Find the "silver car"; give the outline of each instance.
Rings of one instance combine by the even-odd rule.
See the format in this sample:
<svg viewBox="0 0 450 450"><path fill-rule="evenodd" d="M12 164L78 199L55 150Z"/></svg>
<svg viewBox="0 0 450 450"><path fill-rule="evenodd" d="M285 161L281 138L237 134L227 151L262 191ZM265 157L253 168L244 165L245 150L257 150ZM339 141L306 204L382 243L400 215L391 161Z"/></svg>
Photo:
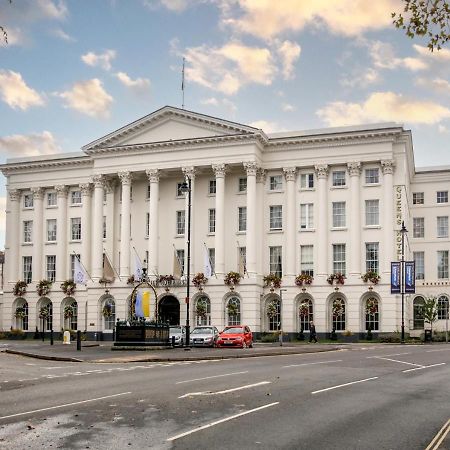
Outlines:
<svg viewBox="0 0 450 450"><path fill-rule="evenodd" d="M214 326L198 326L193 329L190 335L190 345L196 347L196 346L205 347L214 347L218 338L219 334L218 329Z"/></svg>
<svg viewBox="0 0 450 450"><path fill-rule="evenodd" d="M170 342L171 344L173 341L172 337L174 337L174 341L175 346L183 346L185 342L185 335L186 331L184 326L170 326L169 332L169 336Z"/></svg>

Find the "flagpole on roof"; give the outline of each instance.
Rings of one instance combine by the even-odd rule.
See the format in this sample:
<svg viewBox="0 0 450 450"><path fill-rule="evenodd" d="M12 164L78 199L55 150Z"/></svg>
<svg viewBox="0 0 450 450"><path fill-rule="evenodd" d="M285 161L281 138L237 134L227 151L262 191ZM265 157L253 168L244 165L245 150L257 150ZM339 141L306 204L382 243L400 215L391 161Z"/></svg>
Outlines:
<svg viewBox="0 0 450 450"><path fill-rule="evenodd" d="M185 107L184 100L185 100L184 93L185 75L185 59L183 56L182 73L182 82L181 86L182 94L182 109L186 108Z"/></svg>

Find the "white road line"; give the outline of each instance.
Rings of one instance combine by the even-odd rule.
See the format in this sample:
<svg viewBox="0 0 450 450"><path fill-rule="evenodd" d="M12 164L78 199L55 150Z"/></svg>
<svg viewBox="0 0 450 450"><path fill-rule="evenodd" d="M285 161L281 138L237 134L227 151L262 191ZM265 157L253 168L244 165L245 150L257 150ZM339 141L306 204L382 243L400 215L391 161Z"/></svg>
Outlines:
<svg viewBox="0 0 450 450"><path fill-rule="evenodd" d="M336 389L342 387L348 386L354 384L360 383L376 379L378 379L378 377L373 377L369 378L347 383L323 389L311 392L311 394L315 394L331 390Z"/></svg>
<svg viewBox="0 0 450 450"><path fill-rule="evenodd" d="M403 373L415 371L438 366L444 365L447 363L440 363L436 364L425 366L420 367L411 369L409 369L402 371Z"/></svg>
<svg viewBox="0 0 450 450"><path fill-rule="evenodd" d="M419 367L423 367L423 365L412 363L396 360L388 358L378 357L376 358L379 359L395 362L403 364L415 366Z"/></svg>
<svg viewBox="0 0 450 450"><path fill-rule="evenodd" d="M209 423L194 429L167 439L168 442L173 441L194 433L211 427L220 424L234 419L260 410L274 406L279 404L279 402L275 402L266 405L236 414L214 422Z"/></svg>
<svg viewBox="0 0 450 450"><path fill-rule="evenodd" d="M122 393L114 394L102 397L91 399L60 405L45 408L14 414L6 416L0 416L0 420L15 417L46 411L50 410L55 409L87 403L116 397L120 396L125 395L131 394L131 392L124 392Z"/></svg>
<svg viewBox="0 0 450 450"><path fill-rule="evenodd" d="M430 350L426 351L427 353L430 352L439 352L446 351L450 351L450 348L446 348L448 349L442 349Z"/></svg>
<svg viewBox="0 0 450 450"><path fill-rule="evenodd" d="M409 353L400 353L384 355L379 356L375 356L365 357L368 359L380 358L387 357L395 356L406 355L411 354L411 352L407 352Z"/></svg>
<svg viewBox="0 0 450 450"><path fill-rule="evenodd" d="M178 397L179 399L188 397L199 396L203 396L218 395L233 392L240 390L247 389L254 387L260 386L262 385L271 384L272 383L268 381L264 381L262 382L256 383L254 384L241 386L236 388L229 389L215 392L206 391L202 392L198 392L188 393L184 395Z"/></svg>
<svg viewBox="0 0 450 450"><path fill-rule="evenodd" d="M425 450L438 450L440 445L443 441L449 432L450 430L450 418L439 431Z"/></svg>
<svg viewBox="0 0 450 450"><path fill-rule="evenodd" d="M298 364L282 366L282 368L298 367L312 365L323 364L339 362L341 362L344 360L335 360L331 361L327 361L317 362Z"/></svg>
<svg viewBox="0 0 450 450"><path fill-rule="evenodd" d="M222 377L240 374L244 374L249 372L247 371L242 371L244 372L239 372L224 374L206 377L188 380L181 381L174 384L181 384L191 382L199 381L209 379Z"/></svg>
<svg viewBox="0 0 450 450"><path fill-rule="evenodd" d="M66 366L56 366L54 367L41 367L42 369L46 369L50 370L55 369L65 369L68 367Z"/></svg>

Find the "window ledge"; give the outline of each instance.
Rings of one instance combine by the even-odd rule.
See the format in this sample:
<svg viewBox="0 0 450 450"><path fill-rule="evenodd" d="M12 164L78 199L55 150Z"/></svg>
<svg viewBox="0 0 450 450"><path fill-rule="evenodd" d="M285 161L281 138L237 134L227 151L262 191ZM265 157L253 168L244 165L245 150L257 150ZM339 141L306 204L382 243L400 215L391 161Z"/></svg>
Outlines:
<svg viewBox="0 0 450 450"><path fill-rule="evenodd" d="M216 194L214 193L209 193L208 192L207 197L216 197Z"/></svg>
<svg viewBox="0 0 450 450"><path fill-rule="evenodd" d="M237 230L236 235L246 235L246 230L244 231L238 231Z"/></svg>
<svg viewBox="0 0 450 450"><path fill-rule="evenodd" d="M367 225L362 228L366 229L381 229L381 226L379 225Z"/></svg>
<svg viewBox="0 0 450 450"><path fill-rule="evenodd" d="M270 234L274 234L283 233L283 230L281 229L271 229L267 232Z"/></svg>
<svg viewBox="0 0 450 450"><path fill-rule="evenodd" d="M207 236L215 236L215 232L209 232L208 231Z"/></svg>
<svg viewBox="0 0 450 450"><path fill-rule="evenodd" d="M69 243L81 243L82 242L80 238L79 240L69 240Z"/></svg>
<svg viewBox="0 0 450 450"><path fill-rule="evenodd" d="M381 183L377 182L379 183L367 183L363 184L363 187L370 187L381 186Z"/></svg>
<svg viewBox="0 0 450 450"><path fill-rule="evenodd" d="M185 236L184 234L178 234L174 236L175 239L182 238L186 237Z"/></svg>
<svg viewBox="0 0 450 450"><path fill-rule="evenodd" d="M313 188L299 188L299 191L302 192L313 192L317 189Z"/></svg>
<svg viewBox="0 0 450 450"><path fill-rule="evenodd" d="M315 232L315 228L302 228L298 231L303 232Z"/></svg>
<svg viewBox="0 0 450 450"><path fill-rule="evenodd" d="M268 189L267 192L267 193L271 194L275 193L279 193L283 194L285 192L283 188L283 190L272 190Z"/></svg>
<svg viewBox="0 0 450 450"><path fill-rule="evenodd" d="M448 239L448 235L446 236L437 236L437 239Z"/></svg>
<svg viewBox="0 0 450 450"><path fill-rule="evenodd" d="M34 207L24 207L23 206L22 211L33 211L34 209Z"/></svg>
<svg viewBox="0 0 450 450"><path fill-rule="evenodd" d="M46 240L45 245L57 245L57 241L47 241Z"/></svg>
<svg viewBox="0 0 450 450"><path fill-rule="evenodd" d="M346 227L331 227L331 229L329 230L334 231L346 231L349 229Z"/></svg>
<svg viewBox="0 0 450 450"><path fill-rule="evenodd" d="M59 207L56 205L48 205L44 208L49 209L56 209Z"/></svg>
<svg viewBox="0 0 450 450"><path fill-rule="evenodd" d="M247 191L239 191L238 190L237 195L243 195L247 194Z"/></svg>
<svg viewBox="0 0 450 450"><path fill-rule="evenodd" d="M331 190L348 189L348 186L346 185L342 185L344 186L331 186L330 189Z"/></svg>
<svg viewBox="0 0 450 450"><path fill-rule="evenodd" d="M33 246L33 242L22 242L21 245L24 246Z"/></svg>
<svg viewBox="0 0 450 450"><path fill-rule="evenodd" d="M83 205L80 203L76 203L78 204L71 204L68 206L73 207L80 207Z"/></svg>

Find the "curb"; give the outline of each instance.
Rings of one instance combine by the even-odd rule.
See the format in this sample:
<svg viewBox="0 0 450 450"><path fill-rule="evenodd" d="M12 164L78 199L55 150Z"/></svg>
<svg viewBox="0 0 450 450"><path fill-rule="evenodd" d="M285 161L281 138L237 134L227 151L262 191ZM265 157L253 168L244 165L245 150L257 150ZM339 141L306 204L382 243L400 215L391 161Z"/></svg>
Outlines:
<svg viewBox="0 0 450 450"><path fill-rule="evenodd" d="M58 361L75 362L84 362L84 360L78 359L77 358L65 357L51 356L41 355L25 352L13 350L6 349L4 352L6 353L19 355L37 359L48 360Z"/></svg>

